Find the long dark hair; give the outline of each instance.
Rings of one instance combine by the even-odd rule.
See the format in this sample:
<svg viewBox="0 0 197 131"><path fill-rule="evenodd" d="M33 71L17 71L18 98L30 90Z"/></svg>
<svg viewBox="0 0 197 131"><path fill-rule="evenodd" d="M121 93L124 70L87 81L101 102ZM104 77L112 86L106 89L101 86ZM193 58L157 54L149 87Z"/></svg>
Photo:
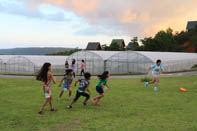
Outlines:
<svg viewBox="0 0 197 131"><path fill-rule="evenodd" d="M68 76L69 73L72 72L72 69L67 69L66 72L65 76L66 74Z"/></svg>
<svg viewBox="0 0 197 131"><path fill-rule="evenodd" d="M98 75L98 78L101 80L106 80L104 79L108 78L109 71L104 71L102 75Z"/></svg>
<svg viewBox="0 0 197 131"><path fill-rule="evenodd" d="M74 58L72 61L72 65L74 65L76 61Z"/></svg>
<svg viewBox="0 0 197 131"><path fill-rule="evenodd" d="M65 65L69 65L67 60L65 63Z"/></svg>
<svg viewBox="0 0 197 131"><path fill-rule="evenodd" d="M37 76L36 75L36 79L40 81L47 82L47 74L49 70L49 67L52 65L49 63L45 63L42 67Z"/></svg>

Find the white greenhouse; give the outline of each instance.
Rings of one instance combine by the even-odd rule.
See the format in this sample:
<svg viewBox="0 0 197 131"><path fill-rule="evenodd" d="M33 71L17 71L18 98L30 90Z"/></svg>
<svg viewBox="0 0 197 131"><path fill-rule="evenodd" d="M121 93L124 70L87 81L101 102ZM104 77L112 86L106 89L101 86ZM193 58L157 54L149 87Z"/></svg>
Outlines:
<svg viewBox="0 0 197 131"><path fill-rule="evenodd" d="M170 72L179 71L190 69L193 65L197 64L197 54L195 53L185 53L165 52L150 52L130 51L79 51L69 56L67 59L71 63L72 59L76 59L77 70L78 74L80 72L81 60L85 59L86 63L86 71L87 71L93 74L99 74L106 70L110 71L111 74L124 74L141 73L145 73L150 65L156 62L157 59L161 59L164 67L164 71L166 72Z"/></svg>
<svg viewBox="0 0 197 131"><path fill-rule="evenodd" d="M67 59L71 66L72 59L76 59L77 73L80 73L81 67L81 60L85 59L86 65L86 71L91 73L95 75L100 74L107 69L112 74L126 74L145 73L147 69L151 64L155 63L157 59L161 59L164 67L164 72L173 72L186 70L191 69L191 67L197 64L197 53L185 53L163 52L151 52L129 51L80 51L68 56L45 56L15 55L0 55L0 72L5 73L34 73L38 71L45 62L50 62L53 67L53 72L59 73L63 73L65 70L65 62Z"/></svg>
<svg viewBox="0 0 197 131"><path fill-rule="evenodd" d="M45 62L47 62L51 63L53 67L52 70L54 72L63 72L65 71L65 67L64 65L67 57L65 56L43 56L19 55L0 55L0 72L5 73L33 73L38 72L38 71L42 66Z"/></svg>
<svg viewBox="0 0 197 131"><path fill-rule="evenodd" d="M67 60L70 64L74 58L76 61L76 65L77 69L76 67L78 74L80 71L81 65L81 61L84 60L85 60L86 66L86 71L91 73L94 74L99 74L104 71L105 67L105 61L110 57L118 53L119 52L113 51L115 52L111 51L81 51L74 53L67 58Z"/></svg>

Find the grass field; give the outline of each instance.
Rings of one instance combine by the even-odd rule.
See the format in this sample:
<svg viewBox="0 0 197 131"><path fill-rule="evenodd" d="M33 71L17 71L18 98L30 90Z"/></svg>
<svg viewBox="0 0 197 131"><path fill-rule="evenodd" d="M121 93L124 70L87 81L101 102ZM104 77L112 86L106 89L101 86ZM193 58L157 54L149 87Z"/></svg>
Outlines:
<svg viewBox="0 0 197 131"><path fill-rule="evenodd" d="M183 77L177 77L161 78L160 88L158 92L153 92L153 86L146 88L143 87L143 83L140 82L140 79L110 79L109 82L111 89L106 92L104 97L101 101L102 107L93 106L89 100L89 107L83 107L81 103L84 98L79 99L77 103L73 105L73 109L66 109L65 107L68 103L66 100L58 101L57 98L61 88L57 88L57 85L53 85L52 92L53 94L55 107L59 110L54 113L49 111L49 105L45 109L45 114L41 116L37 114L44 99L44 95L42 91L42 87L41 83L36 81L33 79L14 79L0 78L0 130L5 131L32 131L36 130L41 131L112 131L197 131L197 76L185 76ZM93 79L91 82L92 96L96 96L95 85L98 79ZM188 91L184 93L179 91L179 87L185 87ZM75 94L75 88L72 97L73 98ZM67 93L63 95L66 98Z"/></svg>

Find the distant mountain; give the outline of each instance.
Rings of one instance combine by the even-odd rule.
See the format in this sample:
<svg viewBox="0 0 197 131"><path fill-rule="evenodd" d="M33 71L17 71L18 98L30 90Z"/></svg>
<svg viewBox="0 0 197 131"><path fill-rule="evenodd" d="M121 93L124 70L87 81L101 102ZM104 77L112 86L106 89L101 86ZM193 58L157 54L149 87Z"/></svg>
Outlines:
<svg viewBox="0 0 197 131"><path fill-rule="evenodd" d="M44 48L46 47L42 48L36 47L34 48L21 48L5 49L0 49L0 54L5 55L41 55L52 54L60 52L64 52L72 50L74 48L62 48L48 47Z"/></svg>

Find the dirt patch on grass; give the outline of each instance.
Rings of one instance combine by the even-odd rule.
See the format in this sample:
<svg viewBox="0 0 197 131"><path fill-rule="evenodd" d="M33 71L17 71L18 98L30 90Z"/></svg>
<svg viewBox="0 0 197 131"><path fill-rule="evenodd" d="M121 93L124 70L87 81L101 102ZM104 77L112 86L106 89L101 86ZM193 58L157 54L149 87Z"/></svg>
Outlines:
<svg viewBox="0 0 197 131"><path fill-rule="evenodd" d="M53 127L49 129L41 129L41 131L81 131L80 127L81 123L80 120L75 120L77 121L74 121L71 123L58 124Z"/></svg>

